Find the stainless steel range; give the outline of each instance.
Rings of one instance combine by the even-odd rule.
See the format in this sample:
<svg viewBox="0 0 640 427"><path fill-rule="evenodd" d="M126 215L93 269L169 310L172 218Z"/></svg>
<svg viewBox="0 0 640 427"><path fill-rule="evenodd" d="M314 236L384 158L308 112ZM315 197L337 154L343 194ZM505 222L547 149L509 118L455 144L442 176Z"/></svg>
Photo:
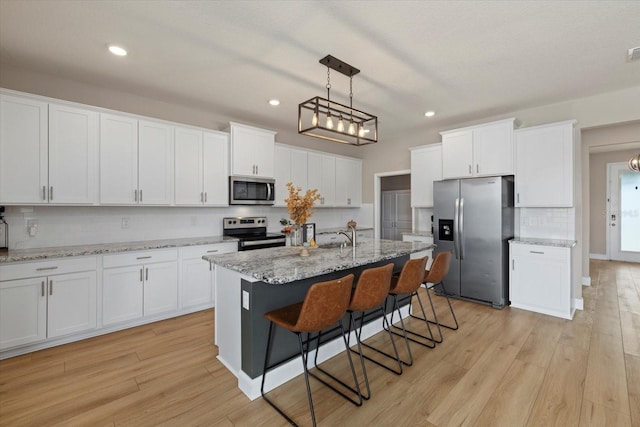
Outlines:
<svg viewBox="0 0 640 427"><path fill-rule="evenodd" d="M267 217L238 217L234 218L223 218L223 236L235 237L239 239L238 250L242 251L282 246L286 245L286 236L283 234L267 233Z"/></svg>

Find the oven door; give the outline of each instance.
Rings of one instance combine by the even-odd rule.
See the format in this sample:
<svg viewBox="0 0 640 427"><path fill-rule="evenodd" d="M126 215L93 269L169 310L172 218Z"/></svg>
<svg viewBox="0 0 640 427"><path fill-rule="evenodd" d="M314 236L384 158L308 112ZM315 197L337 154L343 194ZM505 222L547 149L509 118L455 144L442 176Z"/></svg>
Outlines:
<svg viewBox="0 0 640 427"><path fill-rule="evenodd" d="M273 205L275 200L275 180L268 178L238 177L229 177L230 186L229 193L229 205Z"/></svg>
<svg viewBox="0 0 640 427"><path fill-rule="evenodd" d="M285 236L282 236L282 238L263 238L241 239L239 242L238 251L244 251L258 249L269 248L274 247L285 246L286 242Z"/></svg>

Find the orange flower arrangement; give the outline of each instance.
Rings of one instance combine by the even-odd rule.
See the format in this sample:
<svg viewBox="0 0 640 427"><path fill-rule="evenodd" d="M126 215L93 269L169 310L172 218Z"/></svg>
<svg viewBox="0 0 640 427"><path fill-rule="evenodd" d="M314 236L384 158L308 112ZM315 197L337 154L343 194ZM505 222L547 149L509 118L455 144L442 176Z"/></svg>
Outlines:
<svg viewBox="0 0 640 427"><path fill-rule="evenodd" d="M285 201L287 204L289 215L296 225L303 225L312 216L314 203L319 200L321 196L317 189L308 189L303 197L300 194L302 190L300 187L295 187L291 181L286 185L289 192L289 197Z"/></svg>

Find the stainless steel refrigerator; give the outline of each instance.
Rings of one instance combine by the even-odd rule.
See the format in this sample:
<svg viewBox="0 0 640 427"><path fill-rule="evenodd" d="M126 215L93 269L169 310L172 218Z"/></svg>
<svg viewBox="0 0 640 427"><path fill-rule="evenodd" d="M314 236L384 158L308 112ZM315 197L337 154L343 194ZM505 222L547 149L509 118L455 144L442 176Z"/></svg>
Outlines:
<svg viewBox="0 0 640 427"><path fill-rule="evenodd" d="M496 308L501 308L509 303L508 292L508 261L509 257L508 240L514 236L514 184L512 176L436 181L434 185L434 242L437 246L433 255L443 251L454 251L449 273L444 282L446 293L455 297L490 304Z"/></svg>

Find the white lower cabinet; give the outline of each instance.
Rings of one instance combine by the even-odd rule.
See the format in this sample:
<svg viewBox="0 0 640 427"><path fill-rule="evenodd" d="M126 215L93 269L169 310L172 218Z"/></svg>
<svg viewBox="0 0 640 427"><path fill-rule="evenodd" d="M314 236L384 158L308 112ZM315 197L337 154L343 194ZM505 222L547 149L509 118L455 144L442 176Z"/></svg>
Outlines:
<svg viewBox="0 0 640 427"><path fill-rule="evenodd" d="M103 325L108 325L133 320L152 315L177 310L178 290L178 282L177 249L151 251L109 255L103 256L103 286L102 315Z"/></svg>
<svg viewBox="0 0 640 427"><path fill-rule="evenodd" d="M96 257L67 260L12 264L0 266L0 350L94 329L96 328ZM87 271L69 272L78 269Z"/></svg>
<svg viewBox="0 0 640 427"><path fill-rule="evenodd" d="M425 236L405 233L402 237L403 242L407 242L424 243L433 244L434 241L433 236ZM426 269L429 270L433 261L433 249L421 251L419 252L415 252L410 255L410 259L417 259L422 258L425 256L429 257L427 261Z"/></svg>
<svg viewBox="0 0 640 427"><path fill-rule="evenodd" d="M511 307L518 308L564 318L571 319L573 314L572 306L571 277L571 248L528 244L510 243L510 293Z"/></svg>
<svg viewBox="0 0 640 427"><path fill-rule="evenodd" d="M181 308L187 308L210 305L215 303L215 280L211 270L211 265L201 258L206 255L221 254L237 251L237 242L224 243L180 248L181 267L181 276L180 280L181 294Z"/></svg>

